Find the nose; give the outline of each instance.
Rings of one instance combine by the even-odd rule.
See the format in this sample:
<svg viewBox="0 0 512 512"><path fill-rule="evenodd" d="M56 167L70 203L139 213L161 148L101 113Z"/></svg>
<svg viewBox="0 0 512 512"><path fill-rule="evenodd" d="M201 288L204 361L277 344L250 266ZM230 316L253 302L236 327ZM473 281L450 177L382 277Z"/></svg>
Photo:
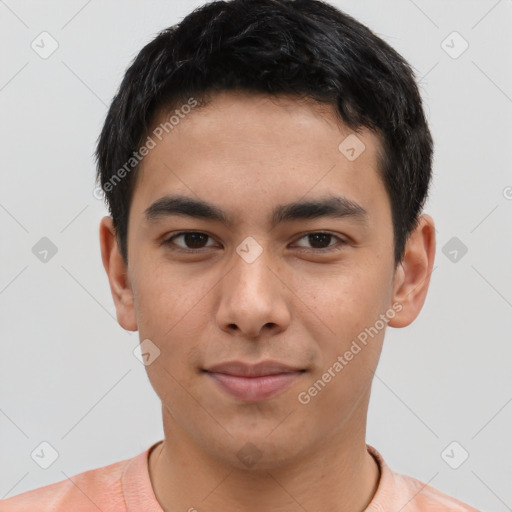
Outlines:
<svg viewBox="0 0 512 512"><path fill-rule="evenodd" d="M285 281L276 269L278 265L270 258L269 251L264 250L252 263L235 253L231 269L222 279L219 291L220 302L217 312L217 321L219 328L231 334L235 333L248 338L254 338L265 334L265 329L274 335L286 330L290 322L291 316L289 308L290 292L283 281Z"/></svg>

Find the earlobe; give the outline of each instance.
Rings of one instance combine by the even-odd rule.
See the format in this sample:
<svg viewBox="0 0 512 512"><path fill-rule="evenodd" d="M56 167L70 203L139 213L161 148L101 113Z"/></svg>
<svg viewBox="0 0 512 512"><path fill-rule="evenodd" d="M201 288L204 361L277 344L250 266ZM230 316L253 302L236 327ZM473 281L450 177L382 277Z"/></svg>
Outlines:
<svg viewBox="0 0 512 512"><path fill-rule="evenodd" d="M417 227L410 235L407 241L403 260L397 267L394 280L394 292L392 302L402 306L401 310L387 324L392 327L404 327L412 323L420 313L426 298L434 262L436 245L435 234L435 227L433 219L428 214L422 214Z"/></svg>
<svg viewBox="0 0 512 512"><path fill-rule="evenodd" d="M112 217L106 216L101 219L99 230L101 254L103 265L107 274L112 295L116 309L116 314L118 322L125 330L132 331L136 331L137 327L132 288L128 274L127 267L120 252L115 234Z"/></svg>

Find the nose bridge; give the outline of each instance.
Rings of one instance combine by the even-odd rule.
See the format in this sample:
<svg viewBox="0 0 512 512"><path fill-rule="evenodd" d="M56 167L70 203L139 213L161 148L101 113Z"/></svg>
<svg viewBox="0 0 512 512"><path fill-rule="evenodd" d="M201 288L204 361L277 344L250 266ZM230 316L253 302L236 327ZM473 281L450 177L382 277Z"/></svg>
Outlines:
<svg viewBox="0 0 512 512"><path fill-rule="evenodd" d="M272 298L270 295L272 285L271 281L275 279L269 268L271 265L271 257L269 249L265 248L252 237L247 237L236 249L236 254L233 259L233 271L231 272L233 281L230 283L231 291L238 296L239 299L244 300L249 299L251 302L255 300L263 302Z"/></svg>
<svg viewBox="0 0 512 512"><path fill-rule="evenodd" d="M218 315L219 327L232 329L236 325L245 335L256 336L265 325L271 325L274 329L277 324L283 329L289 320L289 314L281 284L272 271L273 266L271 251L261 245L253 237L247 237L236 249L230 271L222 281L222 285Z"/></svg>

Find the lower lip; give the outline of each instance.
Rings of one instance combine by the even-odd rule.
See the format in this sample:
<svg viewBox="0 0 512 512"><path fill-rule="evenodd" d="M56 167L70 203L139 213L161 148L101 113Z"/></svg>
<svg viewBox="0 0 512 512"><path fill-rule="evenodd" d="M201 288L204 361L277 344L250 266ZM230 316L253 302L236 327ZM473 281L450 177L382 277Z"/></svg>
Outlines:
<svg viewBox="0 0 512 512"><path fill-rule="evenodd" d="M206 372L217 384L220 388L236 398L246 401L259 401L267 399L277 394L285 389L298 377L304 372L292 372L256 377L244 377L218 373Z"/></svg>

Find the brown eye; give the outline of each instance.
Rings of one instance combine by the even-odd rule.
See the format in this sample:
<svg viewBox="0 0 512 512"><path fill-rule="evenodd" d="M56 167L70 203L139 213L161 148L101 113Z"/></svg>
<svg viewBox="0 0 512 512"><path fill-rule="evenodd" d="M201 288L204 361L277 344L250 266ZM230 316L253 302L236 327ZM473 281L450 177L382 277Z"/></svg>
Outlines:
<svg viewBox="0 0 512 512"><path fill-rule="evenodd" d="M180 248L185 250L189 249L190 250L201 249L209 246L205 244L211 237L205 233L197 232L181 232L171 237L165 241L166 244L171 245L176 245ZM183 246L175 242L180 239L182 239Z"/></svg>
<svg viewBox="0 0 512 512"><path fill-rule="evenodd" d="M313 248L324 248L329 246L331 241L333 237L332 235L324 233L315 233L317 234L312 234L308 235L308 241L312 244Z"/></svg>
<svg viewBox="0 0 512 512"><path fill-rule="evenodd" d="M299 247L303 247L325 252L335 249L337 249L346 244L344 240L337 236L333 234L324 232L315 232L313 233L309 233L300 238L299 240L306 240L307 245L298 245ZM337 239L338 243L331 243L332 241L336 242Z"/></svg>

